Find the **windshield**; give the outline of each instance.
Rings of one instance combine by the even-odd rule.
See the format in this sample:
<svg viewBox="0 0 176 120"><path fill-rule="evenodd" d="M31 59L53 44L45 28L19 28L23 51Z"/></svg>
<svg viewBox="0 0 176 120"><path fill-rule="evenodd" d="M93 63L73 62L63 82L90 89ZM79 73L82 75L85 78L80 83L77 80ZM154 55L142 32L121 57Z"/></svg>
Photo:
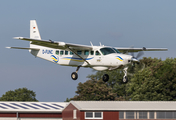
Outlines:
<svg viewBox="0 0 176 120"><path fill-rule="evenodd" d="M118 53L120 53L117 49L113 48L113 50L114 50Z"/></svg>
<svg viewBox="0 0 176 120"><path fill-rule="evenodd" d="M101 48L100 51L101 51L103 55L107 55L112 53L116 53L116 51L111 48Z"/></svg>

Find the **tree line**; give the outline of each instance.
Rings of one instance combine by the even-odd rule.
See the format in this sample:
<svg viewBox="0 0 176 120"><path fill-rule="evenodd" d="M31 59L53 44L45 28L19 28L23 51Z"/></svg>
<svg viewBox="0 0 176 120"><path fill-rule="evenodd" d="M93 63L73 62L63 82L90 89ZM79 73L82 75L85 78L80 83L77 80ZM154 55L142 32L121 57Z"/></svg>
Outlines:
<svg viewBox="0 0 176 120"><path fill-rule="evenodd" d="M86 76L90 79L83 83L80 82L77 87L77 90L75 91L76 95L71 98L67 98L66 101L74 100L91 101L89 100L96 101L132 101L175 101L176 99L176 58L167 58L166 60L162 60L157 58L150 58L143 57L138 64L134 64L127 66L129 67L128 72L128 79L129 79L128 83L124 84L122 81L123 75L124 75L121 69L119 69L111 71L99 71L94 74ZM0 97L0 101L37 101L35 92L26 88L20 88L13 91L12 90L8 91ZM110 78L108 82L106 82L102 81L102 77L105 73L109 74Z"/></svg>
<svg viewBox="0 0 176 120"><path fill-rule="evenodd" d="M77 87L76 95L72 98L67 98L66 101L75 100L88 100L101 101L105 100L116 101L131 101L129 100L136 101L175 101L176 99L176 58L168 58L165 60L163 60L155 58L150 58L143 57L145 58L141 59L139 64L137 64L129 65L128 74L129 81L126 85L122 82L123 74L122 70L119 69L111 71L99 71L94 74L88 76L89 80L84 83L79 83ZM105 73L109 74L110 78L109 82L104 83L101 78L104 73Z"/></svg>

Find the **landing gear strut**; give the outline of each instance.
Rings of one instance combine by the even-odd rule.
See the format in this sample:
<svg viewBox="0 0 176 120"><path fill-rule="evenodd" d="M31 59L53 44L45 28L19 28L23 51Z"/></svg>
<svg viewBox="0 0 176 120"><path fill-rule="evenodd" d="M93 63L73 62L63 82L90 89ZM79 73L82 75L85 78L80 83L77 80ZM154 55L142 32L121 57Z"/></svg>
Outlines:
<svg viewBox="0 0 176 120"><path fill-rule="evenodd" d="M127 75L127 71L128 67L126 67L123 69L124 75L122 83L123 81L123 83L127 83L128 81Z"/></svg>
<svg viewBox="0 0 176 120"><path fill-rule="evenodd" d="M109 79L109 75L108 74L104 74L102 79L103 79L104 82L107 82Z"/></svg>
<svg viewBox="0 0 176 120"><path fill-rule="evenodd" d="M78 71L81 66L78 66L76 72L74 72L71 74L71 78L74 80L77 80L78 76L77 71L78 73Z"/></svg>

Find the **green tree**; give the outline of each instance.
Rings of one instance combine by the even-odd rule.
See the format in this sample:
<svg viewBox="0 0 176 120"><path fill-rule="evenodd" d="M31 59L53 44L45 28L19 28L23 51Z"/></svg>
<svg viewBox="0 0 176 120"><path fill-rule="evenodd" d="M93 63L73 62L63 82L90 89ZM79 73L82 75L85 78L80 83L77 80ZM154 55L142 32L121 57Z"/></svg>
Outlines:
<svg viewBox="0 0 176 120"><path fill-rule="evenodd" d="M126 96L126 84L123 84L122 79L124 75L125 74L121 71L123 70L117 69L118 70L108 71L97 71L95 74L91 75L90 75L87 77L91 79L102 80L102 77L105 73L109 75L110 77L109 76L109 80L110 81L106 82L107 87L112 89L112 92L115 93L118 98L124 98L125 100Z"/></svg>
<svg viewBox="0 0 176 120"><path fill-rule="evenodd" d="M112 90L116 95L118 100L129 100L129 94L127 92L127 87L131 79L136 72L143 69L144 67L145 69L145 63L149 63L147 64L148 66L150 61L146 61L149 59L143 58L145 59L138 64L130 65L128 67L128 80L129 82L127 84L122 82L122 81L124 74L122 69L118 69L110 71L99 71L94 74L86 76L89 77L87 78L101 80L103 75L106 73L107 74L110 76L108 83L107 81L107 86L110 88L112 88Z"/></svg>
<svg viewBox="0 0 176 120"><path fill-rule="evenodd" d="M176 58L174 59L170 58L172 59L167 58L164 62L160 59L145 58L142 60L147 66L141 71L136 72L131 80L130 84L129 82L127 93L131 96L129 96L131 100L144 101L149 101L147 100L154 101L165 101L176 100Z"/></svg>
<svg viewBox="0 0 176 120"><path fill-rule="evenodd" d="M106 100L116 100L116 95L117 94L113 93L112 88L108 87L106 82L105 84L104 81L100 80L99 80L91 79L93 80L89 80L84 83L79 83L77 89L76 93L78 94L69 100L91 100L96 101L103 100L101 101Z"/></svg>
<svg viewBox="0 0 176 120"><path fill-rule="evenodd" d="M70 102L72 100L68 98L65 99L67 100L63 102Z"/></svg>
<svg viewBox="0 0 176 120"><path fill-rule="evenodd" d="M0 101L39 101L35 98L36 96L35 92L31 91L33 90L29 90L26 88L18 88L20 89L16 89L13 91L11 90L2 95L2 98L1 96Z"/></svg>
<svg viewBox="0 0 176 120"><path fill-rule="evenodd" d="M77 92L76 90L77 95L73 98L69 99L70 100L108 100L101 97L101 91L104 95L108 94L103 92L100 84L104 85L105 89L110 89L110 93L113 94L115 99L107 99L110 100L136 100L141 101L145 100L147 101L166 100L164 101L172 100L176 100L176 58L167 58L166 60L162 61L161 59L153 58L148 58L144 57L144 58L140 60L140 63L132 65L129 65L128 74L129 81L126 85L122 83L123 74L122 70L119 69L111 71L103 71L99 72L99 71L92 75L87 76L92 80L90 80L84 83L79 83L78 88ZM104 73L109 74L110 78L108 82L106 83L102 82L102 77ZM98 94L96 94L96 91L98 91ZM97 97L96 95L100 95L100 96ZM98 83L99 81L101 84ZM100 88L97 87L100 86Z"/></svg>

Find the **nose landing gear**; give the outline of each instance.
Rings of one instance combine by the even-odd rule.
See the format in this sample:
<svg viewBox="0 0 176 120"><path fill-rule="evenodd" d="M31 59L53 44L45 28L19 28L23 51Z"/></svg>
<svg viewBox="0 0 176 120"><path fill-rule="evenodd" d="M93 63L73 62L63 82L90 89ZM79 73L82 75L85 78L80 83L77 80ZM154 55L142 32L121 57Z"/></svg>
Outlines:
<svg viewBox="0 0 176 120"><path fill-rule="evenodd" d="M123 69L124 75L122 82L124 83L127 83L128 81L127 75L127 71L128 67L126 67Z"/></svg>

